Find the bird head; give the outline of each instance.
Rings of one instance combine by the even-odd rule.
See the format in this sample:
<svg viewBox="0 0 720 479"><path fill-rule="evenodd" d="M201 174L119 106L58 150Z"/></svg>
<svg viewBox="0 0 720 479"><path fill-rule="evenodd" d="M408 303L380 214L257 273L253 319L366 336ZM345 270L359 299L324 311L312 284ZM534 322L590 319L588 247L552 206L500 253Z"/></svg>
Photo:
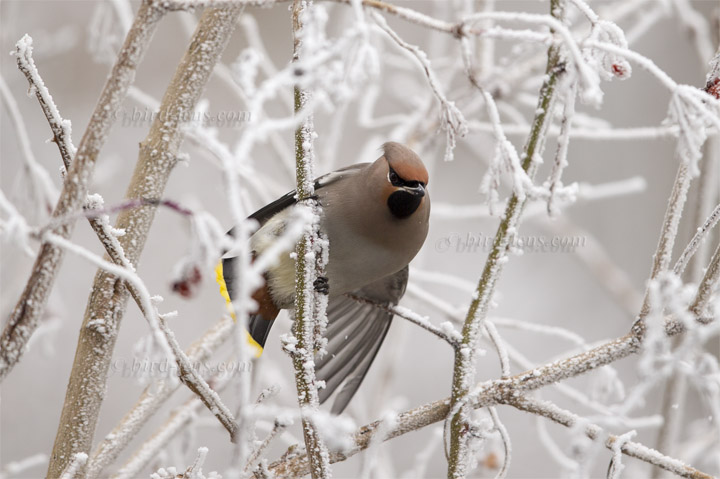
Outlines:
<svg viewBox="0 0 720 479"><path fill-rule="evenodd" d="M421 160L412 150L401 144L393 142L383 144L383 155L376 163L378 173L383 175L382 197L390 212L395 218L402 219L410 217L425 201L429 201L426 189L428 181L428 173Z"/></svg>

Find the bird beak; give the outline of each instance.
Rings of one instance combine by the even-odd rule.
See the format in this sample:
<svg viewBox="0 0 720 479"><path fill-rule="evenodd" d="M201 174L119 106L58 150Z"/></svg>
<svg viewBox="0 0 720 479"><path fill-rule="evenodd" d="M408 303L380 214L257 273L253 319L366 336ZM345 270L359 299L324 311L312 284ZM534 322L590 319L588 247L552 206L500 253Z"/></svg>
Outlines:
<svg viewBox="0 0 720 479"><path fill-rule="evenodd" d="M401 189L413 195L414 196L420 197L424 197L426 193L424 185L420 183L416 185L411 187L412 186L402 186Z"/></svg>

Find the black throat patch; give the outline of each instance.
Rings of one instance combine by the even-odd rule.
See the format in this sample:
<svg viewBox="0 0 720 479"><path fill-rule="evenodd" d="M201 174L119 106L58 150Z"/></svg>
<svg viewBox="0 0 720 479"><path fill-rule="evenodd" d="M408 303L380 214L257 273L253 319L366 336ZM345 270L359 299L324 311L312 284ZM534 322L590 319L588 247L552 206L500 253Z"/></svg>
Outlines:
<svg viewBox="0 0 720 479"><path fill-rule="evenodd" d="M420 205L424 196L404 190L398 190L390 195L387 202L390 211L396 218L403 219L408 217L414 213Z"/></svg>

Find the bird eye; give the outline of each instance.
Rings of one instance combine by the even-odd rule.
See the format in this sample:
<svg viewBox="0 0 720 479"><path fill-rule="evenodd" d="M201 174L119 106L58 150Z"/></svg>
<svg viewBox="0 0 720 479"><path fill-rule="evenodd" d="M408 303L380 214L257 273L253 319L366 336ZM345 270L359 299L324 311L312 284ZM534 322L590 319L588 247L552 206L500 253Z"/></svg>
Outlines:
<svg viewBox="0 0 720 479"><path fill-rule="evenodd" d="M397 186L403 185L403 181L399 176L394 170L390 169L389 171L388 178L392 185Z"/></svg>

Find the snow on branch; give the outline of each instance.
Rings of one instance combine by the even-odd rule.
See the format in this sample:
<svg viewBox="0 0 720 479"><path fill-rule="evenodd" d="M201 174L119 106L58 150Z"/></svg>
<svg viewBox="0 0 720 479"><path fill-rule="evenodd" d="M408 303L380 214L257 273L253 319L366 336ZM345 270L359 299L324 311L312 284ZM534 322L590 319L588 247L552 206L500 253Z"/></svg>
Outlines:
<svg viewBox="0 0 720 479"><path fill-rule="evenodd" d="M451 401L452 406L451 415L447 417L450 422L450 445L448 477L461 478L467 474L470 461L468 440L469 416L468 401L471 396L470 389L475 377L475 359L477 344L494 292L496 283L507 259L510 238L516 231L526 200L518 192L514 192L507 205L496 234L491 251L485 264L463 326L461 347L456 350ZM548 124L552 121L551 114L554 102L556 86L564 70L560 67L563 57L559 47L554 45L549 48L545 80L541 88L532 129L524 150L522 167L532 182L543 148ZM553 15L564 16L564 2L555 0L550 4ZM493 17L494 12L482 12L477 18L488 16ZM560 22L553 19L553 25L565 28Z"/></svg>
<svg viewBox="0 0 720 479"><path fill-rule="evenodd" d="M211 472L206 476L201 469L205 462L209 449L206 447L202 447L198 449L196 458L193 464L187 468L184 472L179 473L175 467L162 468L150 475L150 479L220 479L223 477L215 472Z"/></svg>
<svg viewBox="0 0 720 479"><path fill-rule="evenodd" d="M69 169L77 150L72 142L72 128L70 120L63 119L47 88L39 74L32 55L32 38L26 34L17 42L14 54L20 71L26 76L30 86L30 92L36 95L50 126L54 136L54 140L60 151L65 169Z"/></svg>
<svg viewBox="0 0 720 479"><path fill-rule="evenodd" d="M295 250L295 302L292 347L286 342L284 349L289 353L294 366L298 400L301 409L304 440L309 456L312 479L328 479L331 475L328 448L313 418L319 407L318 385L315 374L314 354L316 350L323 347L324 333L327 322L327 295L321 293L314 288L316 280L325 274L329 251L328 240L319 231L321 209L314 197L314 164L315 160L313 143L317 135L314 128L312 114L302 120L295 133L296 181L297 200L302 206L311 210L314 220L297 243ZM295 0L292 7L294 48L293 59L296 63L314 56L315 51L324 40L323 36L324 22L321 15L311 1ZM296 83L294 89L295 111L298 115L303 108L307 108L313 92Z"/></svg>
<svg viewBox="0 0 720 479"><path fill-rule="evenodd" d="M135 174L128 189L127 198L160 198L177 159L178 151L184 135L181 129L182 112L191 112L196 104L216 63L229 40L240 12L239 6L223 10L208 10L204 12L189 49L185 54L169 86L158 115L153 122L147 137L141 144ZM103 397L88 391L104 391L115 343L114 339L125 311L129 290L120 283L116 288L116 277L109 273L99 273L95 279L79 340L68 389L48 474L54 476L62 469L71 452L89 452ZM137 264L156 210L152 206L122 211L118 218L116 227L127 232L119 239L129 261ZM129 32L125 47L135 48L134 53L140 54L145 50L133 42L140 32L146 33L162 15L151 4L143 3ZM122 81L122 98L127 91L132 75L124 72L112 72L109 82ZM84 136L70 170L66 184L73 179L73 171L82 164L85 140ZM103 120L93 117L88 131L94 131L94 122ZM127 61L122 50L120 60ZM133 59L136 66L141 56ZM200 49L193 47L201 44L205 46ZM108 108L114 114L114 108Z"/></svg>
<svg viewBox="0 0 720 479"><path fill-rule="evenodd" d="M88 459L88 455L84 453L78 453L73 455L66 469L62 473L59 477L62 479L73 479L81 477L81 470L85 465Z"/></svg>
<svg viewBox="0 0 720 479"><path fill-rule="evenodd" d="M677 261L672 271L677 275L681 275L685 269L689 261L698 249L703 241L707 241L707 237L712 229L720 220L720 204L718 204L707 219L705 221L697 230L695 234L686 247Z"/></svg>
<svg viewBox="0 0 720 479"><path fill-rule="evenodd" d="M615 453L618 451L626 455L643 461L674 473L681 477L696 479L712 479L712 476L691 467L676 459L666 456L659 452L643 445L629 440L633 435L625 434L618 436L606 433L601 427L586 421L578 416L547 401L532 399L526 396L508 398L506 403L517 408L549 419L570 428L576 425L582 425L585 434L592 440L602 441L606 447Z"/></svg>

